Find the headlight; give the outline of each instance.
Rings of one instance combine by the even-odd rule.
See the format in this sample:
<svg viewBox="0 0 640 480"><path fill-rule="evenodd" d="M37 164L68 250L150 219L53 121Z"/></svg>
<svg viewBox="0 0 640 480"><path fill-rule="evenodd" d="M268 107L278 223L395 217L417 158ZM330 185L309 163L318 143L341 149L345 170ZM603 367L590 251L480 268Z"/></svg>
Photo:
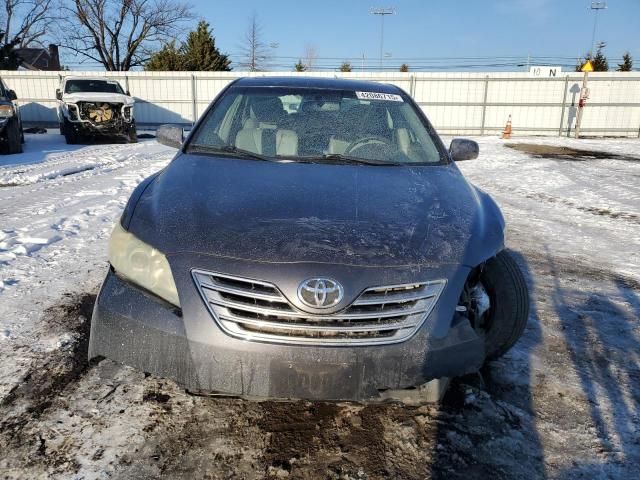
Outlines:
<svg viewBox="0 0 640 480"><path fill-rule="evenodd" d="M10 105L0 105L0 118L6 118L14 116L14 110L12 106Z"/></svg>
<svg viewBox="0 0 640 480"><path fill-rule="evenodd" d="M71 120L77 120L78 118L78 108L76 104L65 104Z"/></svg>
<svg viewBox="0 0 640 480"><path fill-rule="evenodd" d="M161 252L140 240L130 233L123 229L119 221L114 228L109 243L109 261L116 272L120 275L175 305L180 306L177 290L168 261Z"/></svg>

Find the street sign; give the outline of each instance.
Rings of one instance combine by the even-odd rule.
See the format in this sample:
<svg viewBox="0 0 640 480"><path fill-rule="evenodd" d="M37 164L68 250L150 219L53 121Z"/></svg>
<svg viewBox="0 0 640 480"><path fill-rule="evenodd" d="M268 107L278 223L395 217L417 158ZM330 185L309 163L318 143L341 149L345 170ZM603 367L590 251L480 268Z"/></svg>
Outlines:
<svg viewBox="0 0 640 480"><path fill-rule="evenodd" d="M530 74L535 77L550 77L552 78L560 75L561 71L561 66L534 66L530 68Z"/></svg>
<svg viewBox="0 0 640 480"><path fill-rule="evenodd" d="M594 70L594 68L592 62L589 60L583 64L581 68L581 72L587 72L585 73L593 72Z"/></svg>

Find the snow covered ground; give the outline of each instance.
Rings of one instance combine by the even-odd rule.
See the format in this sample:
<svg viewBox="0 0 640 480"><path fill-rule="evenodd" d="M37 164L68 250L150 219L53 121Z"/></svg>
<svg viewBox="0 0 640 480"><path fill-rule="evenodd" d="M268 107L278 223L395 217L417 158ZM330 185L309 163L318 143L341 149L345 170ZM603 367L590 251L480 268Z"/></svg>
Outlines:
<svg viewBox="0 0 640 480"><path fill-rule="evenodd" d="M443 407L423 406L250 402L189 396L171 383L107 361L86 365L86 344L91 306L106 270L106 240L131 191L143 178L165 166L175 152L150 140L135 144L68 145L56 134L28 135L24 154L0 157L0 473L3 478L260 478L267 476L307 478L640 478L640 140L575 140L563 138L516 138L509 143L532 143L602 151L637 159L594 158L585 160L539 157L505 147L505 141L482 136L480 159L459 164L469 179L492 195L502 207L508 224L508 245L525 272L532 296L532 310L525 336L509 354L483 369L483 381L472 376L455 383Z"/></svg>

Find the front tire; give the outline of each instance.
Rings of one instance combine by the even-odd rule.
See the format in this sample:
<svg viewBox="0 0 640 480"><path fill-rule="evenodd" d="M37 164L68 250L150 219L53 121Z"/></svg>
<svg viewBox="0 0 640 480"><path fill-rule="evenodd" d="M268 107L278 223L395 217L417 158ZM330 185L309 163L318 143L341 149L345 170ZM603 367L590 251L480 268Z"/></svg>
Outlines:
<svg viewBox="0 0 640 480"><path fill-rule="evenodd" d="M62 133L64 134L65 138L67 144L73 145L78 143L79 137L77 133L73 127L70 122L65 119L63 123Z"/></svg>
<svg viewBox="0 0 640 480"><path fill-rule="evenodd" d="M517 341L523 333L528 320L529 308L529 296L525 279L519 267L513 258L506 251L502 251L487 262L480 276L480 281L489 297L490 307L482 329L484 334L487 359L495 359L506 353Z"/></svg>
<svg viewBox="0 0 640 480"><path fill-rule="evenodd" d="M127 139L128 143L136 143L138 142L137 133L137 129L135 123L132 123L129 130L127 135Z"/></svg>
<svg viewBox="0 0 640 480"><path fill-rule="evenodd" d="M2 153L7 154L11 154L22 153L23 149L22 146L20 129L18 121L11 121L11 119L6 127L6 140L2 148Z"/></svg>

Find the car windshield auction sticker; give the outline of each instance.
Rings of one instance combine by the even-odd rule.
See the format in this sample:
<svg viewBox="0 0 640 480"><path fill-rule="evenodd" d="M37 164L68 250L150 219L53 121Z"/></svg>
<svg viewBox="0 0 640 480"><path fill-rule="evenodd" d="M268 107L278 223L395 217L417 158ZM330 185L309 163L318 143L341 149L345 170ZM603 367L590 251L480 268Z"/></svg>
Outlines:
<svg viewBox="0 0 640 480"><path fill-rule="evenodd" d="M358 99L365 100L380 100L385 101L404 102L401 96L396 94L392 94L375 92L366 92L356 91L356 95Z"/></svg>

